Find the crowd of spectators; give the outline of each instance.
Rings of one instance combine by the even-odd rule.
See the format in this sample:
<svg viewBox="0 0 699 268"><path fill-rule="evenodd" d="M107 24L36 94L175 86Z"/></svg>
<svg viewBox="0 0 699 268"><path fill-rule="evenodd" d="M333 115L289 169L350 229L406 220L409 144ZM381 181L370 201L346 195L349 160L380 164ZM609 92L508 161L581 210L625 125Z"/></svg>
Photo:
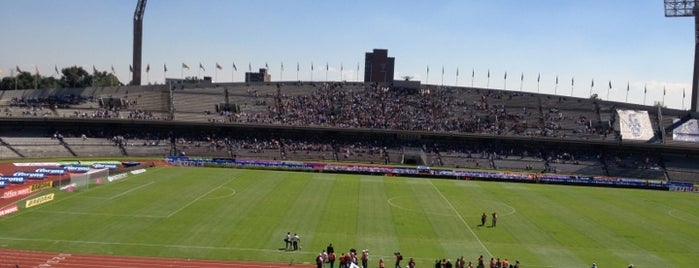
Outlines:
<svg viewBox="0 0 699 268"><path fill-rule="evenodd" d="M202 120L221 123L238 123L301 126L318 126L344 128L358 128L501 135L555 137L575 139L578 135L583 139L589 139L592 134L609 134L609 129L603 129L592 123L597 117L594 111L566 110L566 100L559 98L558 102L537 103L536 95L529 93L445 87L435 87L417 92L393 90L374 84L314 83L306 88L280 85L276 90L267 90L263 92L250 88L244 94L234 95L244 100L237 104L243 109L229 110L203 111ZM136 99L117 99L109 97L98 101L109 103L119 102L119 105L108 105L96 110L79 110L69 116L81 118L159 120L171 120L173 116L165 112L160 115L134 107ZM40 116L51 116L51 113L43 113L41 109L65 108L57 105L77 104L93 100L83 96L68 95L41 99L12 98L9 106L35 107L31 110L23 111L23 115ZM9 117L13 114L11 110L5 108L4 115ZM211 103L212 107L221 103Z"/></svg>
<svg viewBox="0 0 699 268"><path fill-rule="evenodd" d="M533 101L529 99L516 100L519 98L529 98L531 94L525 93L443 87L436 88L418 93L408 93L404 91L390 90L377 85L357 86L348 86L343 83L323 83L314 87L312 91L305 94L284 94L284 88L279 89L276 94L269 93L259 94L255 91L248 91L248 96L256 103L265 103L267 107L266 111L244 110L235 113L223 111L210 120L217 122L265 124L276 124L296 126L319 126L345 128L361 128L441 132L558 137L569 137L578 133L595 134L603 134L603 130L594 127L590 120L594 112L581 112L576 116L566 115L564 110L556 107L548 108L544 111L515 105ZM561 124L569 121L568 125L579 126L571 129L563 129Z"/></svg>

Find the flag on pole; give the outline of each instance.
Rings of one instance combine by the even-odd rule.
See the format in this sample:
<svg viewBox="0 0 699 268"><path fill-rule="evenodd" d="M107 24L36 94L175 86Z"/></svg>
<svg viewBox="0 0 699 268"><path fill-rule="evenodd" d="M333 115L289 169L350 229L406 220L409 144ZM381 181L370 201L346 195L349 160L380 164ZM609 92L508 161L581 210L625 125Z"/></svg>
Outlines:
<svg viewBox="0 0 699 268"><path fill-rule="evenodd" d="M167 72L167 68L166 64L163 65L164 69L165 74Z"/></svg>
<svg viewBox="0 0 699 268"><path fill-rule="evenodd" d="M489 68L487 72L487 77L490 78L490 73Z"/></svg>
<svg viewBox="0 0 699 268"><path fill-rule="evenodd" d="M341 71L343 71L344 70L343 65L341 62Z"/></svg>
<svg viewBox="0 0 699 268"><path fill-rule="evenodd" d="M683 87L683 97L684 99L686 95L685 94L685 90Z"/></svg>
<svg viewBox="0 0 699 268"><path fill-rule="evenodd" d="M612 89L612 84L610 79L609 84L609 89Z"/></svg>
<svg viewBox="0 0 699 268"><path fill-rule="evenodd" d="M629 82L627 82L627 92L629 92L630 88Z"/></svg>
<svg viewBox="0 0 699 268"><path fill-rule="evenodd" d="M504 75L504 79L507 79L507 72L505 72Z"/></svg>
<svg viewBox="0 0 699 268"><path fill-rule="evenodd" d="M594 79L592 79L591 82L591 87L594 87Z"/></svg>
<svg viewBox="0 0 699 268"><path fill-rule="evenodd" d="M329 69L329 65L326 61L326 71L330 70Z"/></svg>
<svg viewBox="0 0 699 268"><path fill-rule="evenodd" d="M60 74L60 73L57 67L57 65L54 66L54 68L57 76L58 75Z"/></svg>
<svg viewBox="0 0 699 268"><path fill-rule="evenodd" d="M109 66L111 67L111 71L113 75L115 72L114 66L113 65Z"/></svg>
<svg viewBox="0 0 699 268"><path fill-rule="evenodd" d="M522 71L520 80L523 81L524 77L523 73Z"/></svg>
<svg viewBox="0 0 699 268"><path fill-rule="evenodd" d="M16 67L16 71L19 73L17 74L22 73L22 71L17 65Z"/></svg>
<svg viewBox="0 0 699 268"><path fill-rule="evenodd" d="M472 71L472 78L476 77L475 76L475 68L473 68Z"/></svg>
<svg viewBox="0 0 699 268"><path fill-rule="evenodd" d="M146 70L147 74L150 70L150 64L147 64Z"/></svg>
<svg viewBox="0 0 699 268"><path fill-rule="evenodd" d="M222 70L222 66L220 64L216 63L216 65L215 63L216 69L221 70Z"/></svg>
<svg viewBox="0 0 699 268"><path fill-rule="evenodd" d="M556 75L555 82L555 83L557 86L559 82L558 75Z"/></svg>
<svg viewBox="0 0 699 268"><path fill-rule="evenodd" d="M206 70L202 64L200 62L199 64L199 68L202 70L206 71Z"/></svg>
<svg viewBox="0 0 699 268"><path fill-rule="evenodd" d="M540 82L540 72L537 77L537 82Z"/></svg>
<svg viewBox="0 0 699 268"><path fill-rule="evenodd" d="M252 70L251 63L249 63L249 70L251 73Z"/></svg>
<svg viewBox="0 0 699 268"><path fill-rule="evenodd" d="M574 86L574 78L575 77L571 78L571 86Z"/></svg>
<svg viewBox="0 0 699 268"><path fill-rule="evenodd" d="M235 71L237 71L237 67L234 62L233 62L232 66Z"/></svg>
<svg viewBox="0 0 699 268"><path fill-rule="evenodd" d="M664 85L663 92L663 96L667 95L666 94L666 89Z"/></svg>
<svg viewBox="0 0 699 268"><path fill-rule="evenodd" d="M40 72L39 71L38 66L35 66L35 72L37 76L40 76Z"/></svg>
<svg viewBox="0 0 699 268"><path fill-rule="evenodd" d="M265 68L269 70L269 68L267 62L265 64Z"/></svg>
<svg viewBox="0 0 699 268"><path fill-rule="evenodd" d="M182 68L189 70L191 68L189 66L184 63L182 63Z"/></svg>
<svg viewBox="0 0 699 268"><path fill-rule="evenodd" d="M300 71L300 65L297 61L297 72Z"/></svg>
<svg viewBox="0 0 699 268"><path fill-rule="evenodd" d="M443 76L445 69L444 71L444 66L442 66L442 74Z"/></svg>
<svg viewBox="0 0 699 268"><path fill-rule="evenodd" d="M93 66L93 73L97 73L97 70L94 64Z"/></svg>
<svg viewBox="0 0 699 268"><path fill-rule="evenodd" d="M314 65L315 64L311 63L311 71L315 70L314 69Z"/></svg>
<svg viewBox="0 0 699 268"><path fill-rule="evenodd" d="M644 84L644 94L648 93L647 92L647 86L648 85Z"/></svg>
<svg viewBox="0 0 699 268"><path fill-rule="evenodd" d="M456 73L457 78L459 75L459 69L457 66Z"/></svg>
<svg viewBox="0 0 699 268"><path fill-rule="evenodd" d="M132 74L134 72L133 67L132 65L129 65L129 69Z"/></svg>
<svg viewBox="0 0 699 268"><path fill-rule="evenodd" d="M281 63L281 64L280 68L282 72L284 70L284 66L282 61Z"/></svg>

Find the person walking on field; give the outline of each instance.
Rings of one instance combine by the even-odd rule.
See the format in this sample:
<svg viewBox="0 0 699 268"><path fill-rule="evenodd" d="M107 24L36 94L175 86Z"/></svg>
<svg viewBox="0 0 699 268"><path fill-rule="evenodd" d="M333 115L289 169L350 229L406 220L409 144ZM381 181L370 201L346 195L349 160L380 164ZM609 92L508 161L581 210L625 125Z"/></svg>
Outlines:
<svg viewBox="0 0 699 268"><path fill-rule="evenodd" d="M368 249L363 249L365 250L362 250L361 261L362 263L362 267L368 267L368 256L369 254Z"/></svg>
<svg viewBox="0 0 699 268"><path fill-rule="evenodd" d="M492 214L492 227L496 227L497 221L498 216L496 212L495 212L493 213Z"/></svg>
<svg viewBox="0 0 699 268"><path fill-rule="evenodd" d="M291 238L293 249L294 250L298 250L299 248L299 246L300 238L298 234L293 234L295 235Z"/></svg>
<svg viewBox="0 0 699 268"><path fill-rule="evenodd" d="M285 249L288 250L289 250L292 244L292 238L290 232L287 232L287 233L284 239L285 245Z"/></svg>
<svg viewBox="0 0 699 268"><path fill-rule="evenodd" d="M485 212L483 212L481 216L481 225L479 226L485 226L487 218L487 216Z"/></svg>

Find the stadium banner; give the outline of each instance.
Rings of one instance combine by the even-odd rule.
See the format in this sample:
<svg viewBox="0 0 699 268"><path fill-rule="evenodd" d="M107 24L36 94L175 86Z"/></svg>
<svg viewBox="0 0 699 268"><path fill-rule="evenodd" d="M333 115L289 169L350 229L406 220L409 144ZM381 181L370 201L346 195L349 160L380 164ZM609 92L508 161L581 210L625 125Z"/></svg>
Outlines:
<svg viewBox="0 0 699 268"><path fill-rule="evenodd" d="M13 163L14 166L25 167L56 167L60 166L60 164L56 162L26 162L22 163Z"/></svg>
<svg viewBox="0 0 699 268"><path fill-rule="evenodd" d="M643 188L649 188L667 190L668 185L665 181L634 178L606 177L590 177L570 175L508 172L494 171L459 170L424 168L384 166L378 165L324 164L319 171L324 172L346 173L379 175L425 177L459 179L471 180L472 179L487 180L510 181L537 183L566 184L608 186ZM318 170L318 165L310 163L245 160L234 160L233 162L217 163L210 159L181 157L167 157L166 161L171 164L183 166L206 166L229 167L247 167L275 169L302 170Z"/></svg>
<svg viewBox="0 0 699 268"><path fill-rule="evenodd" d="M133 170L128 173L130 173L134 175L138 175L139 174L144 173L148 170L144 169L135 169L137 170Z"/></svg>
<svg viewBox="0 0 699 268"><path fill-rule="evenodd" d="M34 192L39 191L46 189L49 189L53 187L53 181L45 181L47 182L43 182L35 184L30 185L30 192Z"/></svg>
<svg viewBox="0 0 699 268"><path fill-rule="evenodd" d="M8 215L14 213L18 211L18 207L15 205L12 206L7 208L1 209L0 210L0 217Z"/></svg>
<svg viewBox="0 0 699 268"><path fill-rule="evenodd" d="M5 188L7 186L8 182L3 180L0 180L0 188Z"/></svg>
<svg viewBox="0 0 699 268"><path fill-rule="evenodd" d="M45 174L43 173L31 172L19 171L15 171L17 172L13 173L13 176L17 176L24 177L28 179L30 179L41 180L45 178Z"/></svg>
<svg viewBox="0 0 699 268"><path fill-rule="evenodd" d="M102 169L106 168L110 170L114 170L118 168L120 164L99 163L98 163L95 163L91 165L92 168L97 169Z"/></svg>
<svg viewBox="0 0 699 268"><path fill-rule="evenodd" d="M128 161L124 162L121 162L121 165L125 166L123 167L128 167L137 166L141 164L140 162Z"/></svg>
<svg viewBox="0 0 699 268"><path fill-rule="evenodd" d="M654 131L647 111L622 110L618 109L617 111L620 127L619 127L622 140L627 140L648 141L654 137Z"/></svg>
<svg viewBox="0 0 699 268"><path fill-rule="evenodd" d="M25 208L27 208L35 206L52 201L53 199L54 201L54 193L53 193L45 195L39 197L27 200L25 204Z"/></svg>
<svg viewBox="0 0 699 268"><path fill-rule="evenodd" d="M687 142L699 142L699 124L697 119L691 119L677 127L673 131L673 140ZM677 123L681 119L673 119L673 125Z"/></svg>
<svg viewBox="0 0 699 268"><path fill-rule="evenodd" d="M692 183L680 182L670 182L668 183L669 189L669 191L688 192L699 193L699 187L698 187Z"/></svg>
<svg viewBox="0 0 699 268"><path fill-rule="evenodd" d="M111 182L126 178L127 176L128 178L128 173L122 173L117 175L109 176L107 178L109 182Z"/></svg>
<svg viewBox="0 0 699 268"><path fill-rule="evenodd" d="M30 194L30 190L29 187L25 187L17 190L10 190L3 193L2 198L7 199Z"/></svg>
<svg viewBox="0 0 699 268"><path fill-rule="evenodd" d="M21 184L25 183L25 177L15 176L0 176L0 180L3 180L13 184Z"/></svg>
<svg viewBox="0 0 699 268"><path fill-rule="evenodd" d="M61 168L38 168L33 172L39 173L43 173L47 175L65 175L66 171L65 169Z"/></svg>
<svg viewBox="0 0 699 268"><path fill-rule="evenodd" d="M75 173L84 173L90 171L92 168L89 166L85 166L71 165L69 166L63 166L66 172Z"/></svg>
<svg viewBox="0 0 699 268"><path fill-rule="evenodd" d="M64 166L71 165L86 166L90 166L96 164L100 164L119 165L122 163L119 161L110 160L92 161L85 161L79 160L81 161L67 161L59 162L59 164Z"/></svg>

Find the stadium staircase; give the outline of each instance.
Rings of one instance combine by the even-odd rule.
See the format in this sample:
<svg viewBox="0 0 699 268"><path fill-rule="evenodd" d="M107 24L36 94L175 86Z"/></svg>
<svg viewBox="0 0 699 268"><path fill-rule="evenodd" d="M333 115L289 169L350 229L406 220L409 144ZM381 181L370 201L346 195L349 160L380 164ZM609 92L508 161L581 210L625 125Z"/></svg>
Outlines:
<svg viewBox="0 0 699 268"><path fill-rule="evenodd" d="M5 147L12 151L13 152L18 156L22 158L25 158L25 156L13 147L8 143L6 142L1 138L0 139L0 144Z"/></svg>
<svg viewBox="0 0 699 268"><path fill-rule="evenodd" d="M62 140L61 139L60 143L71 155L75 157L78 156L72 148L70 147L68 143Z"/></svg>

